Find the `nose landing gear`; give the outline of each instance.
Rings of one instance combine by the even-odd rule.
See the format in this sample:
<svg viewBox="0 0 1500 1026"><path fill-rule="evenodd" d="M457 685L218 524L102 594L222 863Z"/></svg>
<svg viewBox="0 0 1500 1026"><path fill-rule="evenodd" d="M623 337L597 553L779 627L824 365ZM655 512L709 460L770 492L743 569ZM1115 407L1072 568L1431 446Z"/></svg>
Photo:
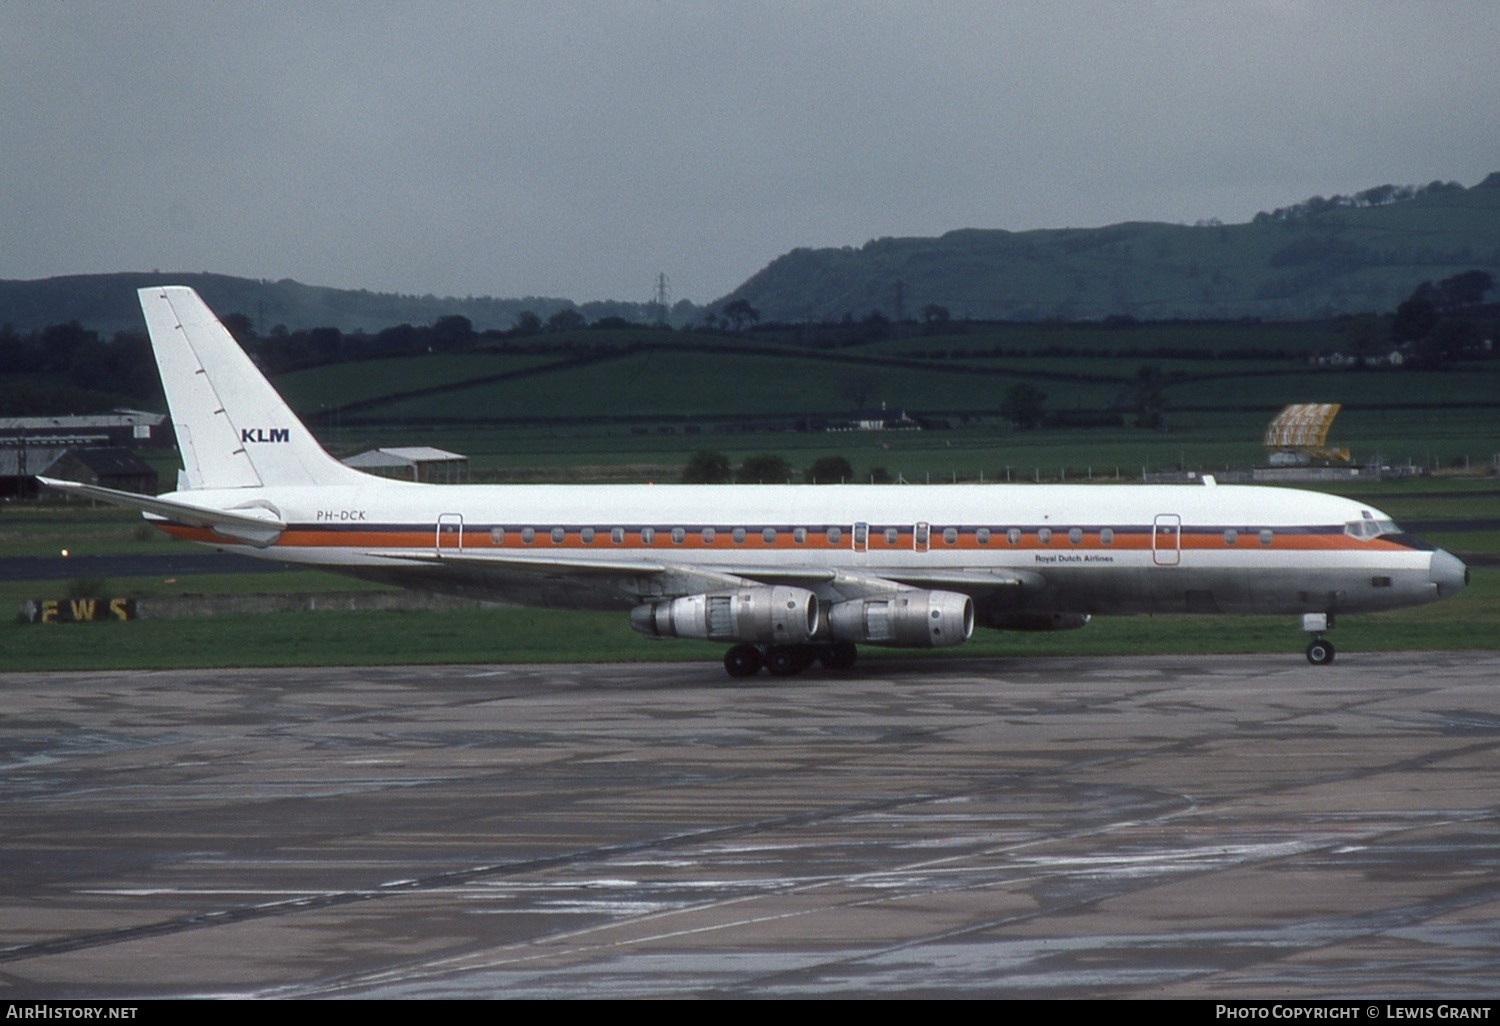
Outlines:
<svg viewBox="0 0 1500 1026"><path fill-rule="evenodd" d="M1323 637L1323 633L1334 626L1334 616L1330 613L1303 614L1302 621L1303 630L1315 635L1306 650L1306 658L1312 666L1327 666L1335 660L1336 651L1333 645Z"/></svg>
<svg viewBox="0 0 1500 1026"><path fill-rule="evenodd" d="M1311 642L1306 651L1306 656L1310 664L1317 666L1327 665L1333 662L1336 654L1334 646L1325 639L1319 637Z"/></svg>

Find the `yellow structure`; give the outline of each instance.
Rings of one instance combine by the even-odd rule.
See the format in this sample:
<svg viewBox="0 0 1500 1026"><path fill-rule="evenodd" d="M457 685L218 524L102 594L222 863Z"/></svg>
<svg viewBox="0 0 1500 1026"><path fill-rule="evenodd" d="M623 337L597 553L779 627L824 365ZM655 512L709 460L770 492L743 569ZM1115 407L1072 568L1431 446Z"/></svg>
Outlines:
<svg viewBox="0 0 1500 1026"><path fill-rule="evenodd" d="M1263 444L1271 453L1271 464L1276 465L1306 465L1314 460L1349 463L1352 456L1347 448L1328 448L1324 442L1341 404L1319 404L1295 404L1287 406L1272 420L1267 429Z"/></svg>

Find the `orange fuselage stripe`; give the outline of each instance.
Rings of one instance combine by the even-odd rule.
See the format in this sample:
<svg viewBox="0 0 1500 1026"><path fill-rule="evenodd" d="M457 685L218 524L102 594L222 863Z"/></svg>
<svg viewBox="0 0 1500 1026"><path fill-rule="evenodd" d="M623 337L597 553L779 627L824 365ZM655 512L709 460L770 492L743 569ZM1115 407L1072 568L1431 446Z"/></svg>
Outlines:
<svg viewBox="0 0 1500 1026"><path fill-rule="evenodd" d="M971 529L963 530L954 542L945 542L935 530L924 552L1074 551L1093 552L1171 550L1372 551L1397 551L1407 547L1381 538L1359 540L1334 529L1309 533L1293 529L1274 532L1270 545L1262 543L1256 531L1242 530L1234 544L1225 542L1222 530L1183 529L1178 544L1158 533L1155 546L1150 527L1115 530L1112 542L1103 543L1097 531L1085 532L1079 542L1071 542L1065 529L1054 529L1049 543L1040 542L1035 530L1025 531L1017 542L1009 541L1004 531L992 529L989 543L980 543ZM734 541L731 530L717 530L714 539L706 542L698 531L687 533L681 542L673 542L670 529L657 529L651 542L642 542L640 529L627 530L623 542L614 542L608 530L597 529L592 542L584 542L576 530L568 531L561 542L552 541L550 530L538 529L532 542L524 542L518 530L506 530L502 543L496 544L487 530L464 531L460 541L445 532L443 548L527 552L558 550L616 552L675 550L727 552L751 550L834 551L853 549L852 531L844 529L840 541L831 544L823 533L809 531L804 542L797 542L791 531L778 529L775 539L767 543L760 531L747 528L743 542ZM372 550L437 548L435 525L430 527L362 530L291 527L283 533L273 547L308 549L331 548ZM865 550L872 552L908 552L917 549L909 528L890 543L882 532L871 530ZM234 544L232 540L206 529L165 523L159 528L176 538L209 544Z"/></svg>

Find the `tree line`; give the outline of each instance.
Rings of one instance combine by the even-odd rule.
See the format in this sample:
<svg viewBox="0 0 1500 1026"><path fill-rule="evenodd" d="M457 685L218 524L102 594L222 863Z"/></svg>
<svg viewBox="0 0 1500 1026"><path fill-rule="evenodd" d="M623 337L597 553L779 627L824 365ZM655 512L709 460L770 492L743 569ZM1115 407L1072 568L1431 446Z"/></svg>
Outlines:
<svg viewBox="0 0 1500 1026"><path fill-rule="evenodd" d="M1424 196L1453 192L1465 192L1464 186L1455 181L1446 182L1435 180L1424 186L1383 184L1351 195L1336 195L1331 197L1315 196L1296 204L1257 213L1253 219L1256 224L1305 220L1337 209L1357 209L1383 206L1407 201Z"/></svg>
<svg viewBox="0 0 1500 1026"><path fill-rule="evenodd" d="M144 331L119 331L107 339L74 321L25 333L0 325L0 417L96 412L120 405L161 406L162 392ZM375 332L344 332L333 326L291 331L281 324L262 334L242 312L224 315L224 324L262 370L270 375L346 361L460 351L489 346L554 355L598 349L577 333L587 329L673 330L663 325L646 325L611 314L590 322L576 309L557 310L546 318L524 309L511 328L476 331L467 316L447 315L424 327L403 323ZM1456 360L1494 354L1486 345L1497 330L1495 309L1482 304L1495 283L1490 272L1470 270L1436 282L1425 281L1390 315L1361 314L1348 319L1344 341L1361 364L1392 348L1403 350L1410 368L1440 368ZM709 314L700 330L730 335L753 332L759 337L817 349L853 346L890 337L895 325L876 311L859 323L850 318L834 324L766 325L748 302L736 300ZM1232 359L1291 359L1297 354L1279 349L1219 351L1181 347L1122 347L1109 351L1055 345L970 347L949 345L930 348L903 347L902 358L938 360L1032 358ZM923 335L960 334L974 326L951 318L947 309L931 304L919 313ZM1006 416L1024 429L1041 423L1035 395L1012 395ZM1136 327L1134 319L1120 317L1084 324L1113 332ZM1158 416L1147 410L1141 420L1150 423ZM1361 201L1376 203L1378 194Z"/></svg>
<svg viewBox="0 0 1500 1026"><path fill-rule="evenodd" d="M886 467L872 467L858 479L850 462L844 457L835 455L820 457L798 474L785 458L775 454L758 454L747 457L738 467L734 466L728 456L718 451L704 450L692 454L679 480L685 484L778 484L791 483L798 479L807 484L832 484L861 482L891 483L893 479Z"/></svg>

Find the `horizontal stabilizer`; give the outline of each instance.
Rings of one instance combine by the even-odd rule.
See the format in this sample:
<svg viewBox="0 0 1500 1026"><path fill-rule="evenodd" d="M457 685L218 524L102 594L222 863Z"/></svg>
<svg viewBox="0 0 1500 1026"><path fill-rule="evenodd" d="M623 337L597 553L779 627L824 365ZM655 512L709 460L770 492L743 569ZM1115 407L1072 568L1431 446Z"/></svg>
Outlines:
<svg viewBox="0 0 1500 1026"><path fill-rule="evenodd" d="M55 490L155 515L182 524L210 529L225 537L259 546L273 545L287 526L271 511L254 508L231 512L202 507L172 500L75 482L37 476L38 482Z"/></svg>

